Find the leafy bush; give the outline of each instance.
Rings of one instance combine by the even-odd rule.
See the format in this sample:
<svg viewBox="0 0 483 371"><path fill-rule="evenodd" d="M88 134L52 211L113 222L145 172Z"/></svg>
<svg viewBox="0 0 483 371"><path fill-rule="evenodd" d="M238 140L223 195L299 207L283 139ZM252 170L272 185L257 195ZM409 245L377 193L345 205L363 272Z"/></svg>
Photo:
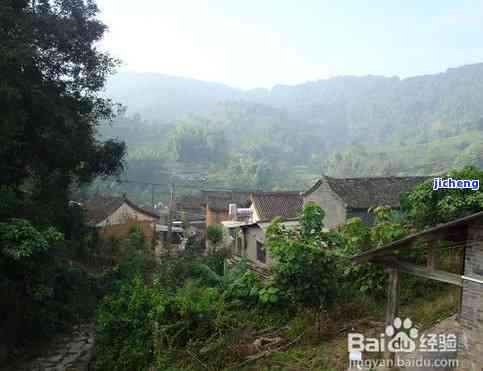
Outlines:
<svg viewBox="0 0 483 371"><path fill-rule="evenodd" d="M90 315L95 305L98 292L96 281L75 263L65 260L58 256L60 250L66 250L62 234L52 227L48 227L43 230L36 228L28 221L24 219L10 219L0 223L0 271L2 272L0 290L2 301L0 308L1 328L8 328L5 334L12 347L20 342L50 335L55 331L69 323Z"/></svg>
<svg viewBox="0 0 483 371"><path fill-rule="evenodd" d="M221 226L217 225L211 225L207 227L207 238L212 244L217 245L222 242L223 238L223 230Z"/></svg>
<svg viewBox="0 0 483 371"><path fill-rule="evenodd" d="M205 264L200 264L195 267L195 269L202 281L209 286L213 286L219 288L227 300L239 300L246 304L255 304L257 300L259 288L261 287L261 283L255 273L249 269L247 259L244 258L232 267L229 266L226 260L224 260L223 269L223 273L219 274Z"/></svg>
<svg viewBox="0 0 483 371"><path fill-rule="evenodd" d="M163 365L165 370L172 356L169 352L175 347L185 346L189 342L202 340L210 336L218 329L223 322L224 304L223 299L217 289L200 286L194 281L187 281L185 285L173 294L165 291L156 279L151 285L146 285L140 276L130 281L124 281L118 291L104 298L98 309L96 317L96 334L97 354L96 365L98 370L146 370L153 364Z"/></svg>
<svg viewBox="0 0 483 371"><path fill-rule="evenodd" d="M52 227L46 229L45 231L41 232L34 228L30 222L24 219L11 219L10 221L0 223L0 254L8 261L31 263L31 259L45 252L56 242L62 241L63 236Z"/></svg>
<svg viewBox="0 0 483 371"><path fill-rule="evenodd" d="M292 303L308 307L315 311L325 308L329 308L333 303L336 297L338 284L336 265L336 257L332 250L333 234L322 230L324 213L320 206L312 203L304 207L300 226L293 229L285 228L277 219L272 223L267 232L267 243L275 263L273 269L274 277L274 284ZM270 293L267 288L266 294Z"/></svg>
<svg viewBox="0 0 483 371"><path fill-rule="evenodd" d="M375 215L374 224L372 228L368 227L360 218L355 218L349 219L340 231L343 242L339 251L341 255L341 259L339 263L339 269L343 279L345 291L346 295L353 295L358 293L367 294L377 297L384 297L386 286L386 275L382 266L370 263L364 264L358 264L351 261L352 257L361 253L369 248L382 246L393 240L404 237L409 231L408 226L403 223L399 215L387 207L378 207L368 210Z"/></svg>
<svg viewBox="0 0 483 371"><path fill-rule="evenodd" d="M475 167L469 166L459 170L454 170L440 176L441 178L464 179L478 179L480 183L480 189L476 191L469 189L443 189L433 190L432 179L420 184L411 192L403 198L402 206L410 222L421 228L449 221L456 218L483 210L483 188L481 188L483 181L483 171Z"/></svg>
<svg viewBox="0 0 483 371"><path fill-rule="evenodd" d="M153 303L156 303L155 314L159 317L163 315L165 310L164 295L153 287L146 286L141 278L137 277L130 282L126 281L122 283L118 292L104 298L97 311L96 320L96 369L113 371L128 370L147 370L153 359Z"/></svg>

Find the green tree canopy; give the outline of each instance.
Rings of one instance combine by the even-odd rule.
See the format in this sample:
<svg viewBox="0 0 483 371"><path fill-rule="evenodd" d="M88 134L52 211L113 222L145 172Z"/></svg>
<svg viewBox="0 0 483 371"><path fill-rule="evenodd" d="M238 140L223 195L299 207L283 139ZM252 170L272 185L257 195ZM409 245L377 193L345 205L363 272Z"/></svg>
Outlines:
<svg viewBox="0 0 483 371"><path fill-rule="evenodd" d="M109 100L102 98L99 94L104 85L106 76L112 72L117 62L107 54L99 51L96 46L107 28L97 18L98 9L93 0L63 1L40 0L36 1L7 0L0 3L0 103L2 113L0 117L0 182L17 188L28 183L43 202L64 196L72 182L87 182L98 176L114 175L122 171L122 159L125 153L125 144L114 140L100 141L95 136L98 119L110 119L114 112L114 107Z"/></svg>
<svg viewBox="0 0 483 371"><path fill-rule="evenodd" d="M443 189L433 190L432 178L429 180L419 185L403 199L403 207L410 222L420 228L450 221L456 218L483 210L483 190L481 187L483 180L483 171L471 166L468 166L461 169L451 171L445 174L440 176L444 179L450 177L453 179L479 179L480 190L462 189Z"/></svg>

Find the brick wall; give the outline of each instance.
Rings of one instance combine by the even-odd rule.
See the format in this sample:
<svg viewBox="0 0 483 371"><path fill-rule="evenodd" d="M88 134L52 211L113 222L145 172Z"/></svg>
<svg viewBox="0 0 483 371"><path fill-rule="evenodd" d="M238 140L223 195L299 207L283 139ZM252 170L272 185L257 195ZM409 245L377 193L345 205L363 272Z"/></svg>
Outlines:
<svg viewBox="0 0 483 371"><path fill-rule="evenodd" d="M472 370L479 371L483 370L483 283L476 282L469 279L463 279L462 305L461 306L460 321L464 330L463 343L465 351L461 353L460 361L460 370ZM479 241L466 248L465 257L465 267L464 276L478 280L483 281L483 241ZM468 234L468 240L483 240L483 225L480 221L480 224L469 225Z"/></svg>

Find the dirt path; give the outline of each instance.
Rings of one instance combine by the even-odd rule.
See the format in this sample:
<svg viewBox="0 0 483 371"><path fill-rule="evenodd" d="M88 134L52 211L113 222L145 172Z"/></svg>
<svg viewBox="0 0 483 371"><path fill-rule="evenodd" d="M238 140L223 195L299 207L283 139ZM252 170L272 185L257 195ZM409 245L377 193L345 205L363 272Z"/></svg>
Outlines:
<svg viewBox="0 0 483 371"><path fill-rule="evenodd" d="M70 334L63 334L51 340L46 348L47 350L40 356L25 363L8 368L9 370L24 371L89 371L89 365L93 359L94 349L94 325L89 323L75 326Z"/></svg>

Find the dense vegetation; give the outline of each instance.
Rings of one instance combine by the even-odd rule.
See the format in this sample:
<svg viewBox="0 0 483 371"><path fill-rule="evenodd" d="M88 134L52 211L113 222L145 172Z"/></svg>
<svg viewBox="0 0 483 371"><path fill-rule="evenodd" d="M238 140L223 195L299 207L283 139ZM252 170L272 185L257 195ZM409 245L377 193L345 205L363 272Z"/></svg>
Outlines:
<svg viewBox="0 0 483 371"><path fill-rule="evenodd" d="M337 360L329 354L337 351L333 343L342 327L352 322L373 319L380 321L384 318L383 303L386 276L380 266L354 264L350 257L372 246L378 246L406 235L413 230L410 217L405 218L385 207L374 208L375 224L371 229L359 219L352 219L339 230L327 230L323 228L324 211L318 206L310 203L304 209L299 227L286 228L275 219L267 232L267 246L274 259L273 274L269 280L262 280L248 269L247 261L243 260L231 267L227 266L223 251L212 252L207 256L201 254L198 248L188 250L180 256L164 259L146 276L145 265L131 266L129 276L120 276L112 291L103 300L97 312L97 367L101 370L146 370L153 366L160 370L192 370L257 369L256 361L274 353L273 364L267 359L268 365L277 365L276 357L303 339L304 344L296 354L298 359L318 370L346 370L345 358ZM402 310L411 312L411 318L423 327L431 325L435 319L452 313L456 307L455 294L442 284L406 276L402 283ZM444 297L451 299L436 308L424 309L424 303L416 301L417 311L409 306L421 297L428 298ZM457 259L442 248L442 262L451 264ZM318 358L311 355L312 349L325 353L324 357ZM409 260L424 257L416 252L404 257Z"/></svg>
<svg viewBox="0 0 483 371"><path fill-rule="evenodd" d="M89 245L80 210L69 206L72 189L99 176L113 176L122 171L122 160L125 153L124 143L113 140L101 141L96 135L97 122L113 117L114 108L110 101L100 96L107 74L112 72L117 62L108 55L99 51L95 46L107 29L96 17L98 11L94 1L21 1L1 1L0 8L0 126L0 356L1 363L7 353L37 338L44 338L60 328L92 313L99 288L91 275L74 259L79 251Z"/></svg>
<svg viewBox="0 0 483 371"><path fill-rule="evenodd" d="M483 112L480 104L483 87L483 63L448 70L444 73L404 79L373 76L359 77L341 77L290 86L275 86L272 90L261 89L242 91L217 84L153 74L120 74L113 77L108 85L107 94L126 105L127 113L110 127L101 130L105 138L115 136L127 141L129 156L126 177L165 183L161 171L191 172L207 181L197 187L224 186L269 189L305 189L322 173L338 176L389 175L427 175L470 164L482 167L483 163ZM151 190L137 186L119 186L111 182L101 184L118 192L126 189L146 201ZM167 188L159 188L157 197L166 197Z"/></svg>
<svg viewBox="0 0 483 371"><path fill-rule="evenodd" d="M224 251L206 251L192 238L182 254L157 261L140 230L134 229L126 239L100 240L85 227L82 209L69 202L74 192L96 179L95 186L119 190L112 177L122 173L126 146L112 136L127 140L129 149L126 178L165 183L162 171L189 170L198 188L201 184L250 188L298 188L322 170L344 175L408 173L417 165L419 173L427 173L466 163L482 164L481 65L471 66L434 76L403 80L373 77L335 79L296 86L244 92L217 85L165 77L162 90L153 76L150 89L162 91L163 95L139 94L144 107L140 115L132 115L137 101L127 102L129 112L120 114L112 127L107 126L117 109L101 94L105 81L118 62L95 47L107 28L96 18L98 11L93 0L51 1L9 1L0 4L0 251L0 361L11 360L33 340L44 339L75 322L95 316L98 370L180 370L243 368L273 352L281 353L299 342L319 354L310 358L314 369L339 369L329 362L330 342L350 320L380 315L385 276L380 267L354 265L350 258L371 246L379 246L418 229L483 209L483 191L432 191L430 182L421 185L405 198L403 216L382 206L374 208L375 225L370 228L355 218L334 232L324 229L324 211L314 204L305 207L298 226L287 230L275 219L267 234L267 246L274 259L273 276L263 281L250 270L246 260L229 267ZM433 292L448 294L441 284L424 284L415 279L403 281L403 303ZM483 180L483 174L477 167L466 167L448 175ZM223 235L216 226L208 231L208 238L216 247ZM129 189L142 199L148 193L143 185L135 185ZM435 316L422 316L420 311L412 318L427 326ZM442 248L442 263L450 265L454 256ZM440 313L451 314L456 302L445 303ZM181 87L194 95L172 93ZM412 157L404 158L402 148L411 152ZM418 251L407 259L422 259Z"/></svg>

